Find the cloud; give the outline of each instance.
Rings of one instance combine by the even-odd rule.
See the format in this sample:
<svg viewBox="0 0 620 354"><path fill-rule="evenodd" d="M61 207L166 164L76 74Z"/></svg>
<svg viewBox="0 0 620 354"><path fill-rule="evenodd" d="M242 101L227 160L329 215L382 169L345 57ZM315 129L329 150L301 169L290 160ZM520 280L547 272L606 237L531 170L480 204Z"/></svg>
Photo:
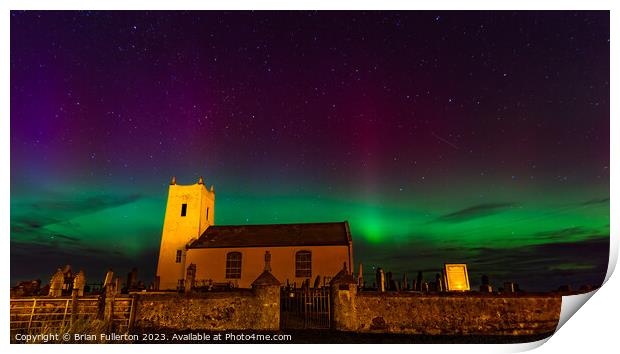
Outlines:
<svg viewBox="0 0 620 354"><path fill-rule="evenodd" d="M555 230L539 232L533 234L534 238L541 240L541 239L550 240L565 240L573 236L578 236L586 234L592 231L580 226L578 227L574 227Z"/></svg>
<svg viewBox="0 0 620 354"><path fill-rule="evenodd" d="M443 215L436 219L437 222L445 222L456 223L490 215L501 212L514 206L514 203L488 203L486 204L480 204L459 210L458 211Z"/></svg>
<svg viewBox="0 0 620 354"><path fill-rule="evenodd" d="M609 197L605 197L603 198L597 198L586 201L580 204L581 205L589 205L604 204L608 204L610 200L610 198Z"/></svg>
<svg viewBox="0 0 620 354"><path fill-rule="evenodd" d="M57 196L58 200L54 200L50 197L32 201L19 201L11 200L11 224L12 236L15 234L21 234L36 233L38 229L42 229L47 226L61 222L67 222L73 218L110 208L116 207L135 202L141 197L136 194L123 196L103 195L88 196L83 198L78 198L74 196Z"/></svg>
<svg viewBox="0 0 620 354"><path fill-rule="evenodd" d="M80 226L71 222L72 219L104 210L117 207L134 202L139 199L140 195L127 195L123 196L103 195L81 197L63 195L59 196L53 196L46 194L43 198L25 201L12 199L11 204L11 257L15 256L13 250L18 250L26 244L42 248L39 253L46 253L43 249L51 250L55 252L66 251L74 254L79 252L92 253L84 243L89 243L89 239L84 238L85 233ZM62 232L55 229L54 225L61 225ZM52 197L56 198L60 201L51 201Z"/></svg>

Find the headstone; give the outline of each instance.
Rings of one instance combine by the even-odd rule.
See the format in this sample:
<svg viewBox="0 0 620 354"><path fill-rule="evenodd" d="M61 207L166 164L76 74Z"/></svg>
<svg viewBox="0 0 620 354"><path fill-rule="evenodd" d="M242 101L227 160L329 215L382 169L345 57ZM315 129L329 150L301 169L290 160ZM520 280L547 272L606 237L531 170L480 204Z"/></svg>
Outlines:
<svg viewBox="0 0 620 354"><path fill-rule="evenodd" d="M358 287L362 288L364 287L363 272L363 266L361 262L359 263L358 278Z"/></svg>
<svg viewBox="0 0 620 354"><path fill-rule="evenodd" d="M58 297L62 296L62 292L64 285L64 274L61 268L58 268L56 272L52 277L50 282L49 295L51 297Z"/></svg>
<svg viewBox="0 0 620 354"><path fill-rule="evenodd" d="M438 292L442 292L443 291L442 278L440 274L438 273L436 273L435 280L436 285L436 289L434 289Z"/></svg>
<svg viewBox="0 0 620 354"><path fill-rule="evenodd" d="M403 275L402 286L402 290L409 290L409 285L407 276L407 272L404 272Z"/></svg>
<svg viewBox="0 0 620 354"><path fill-rule="evenodd" d="M318 275L317 276L315 279L313 286L314 289L315 287L315 289L320 287L321 281L321 277L322 276Z"/></svg>
<svg viewBox="0 0 620 354"><path fill-rule="evenodd" d="M421 289L421 291L428 293L429 291L429 284L426 282L422 282Z"/></svg>
<svg viewBox="0 0 620 354"><path fill-rule="evenodd" d="M480 292L483 293L492 293L493 291L493 289L491 285L487 284L481 284L480 287Z"/></svg>
<svg viewBox="0 0 620 354"><path fill-rule="evenodd" d="M72 286L73 280L72 270L70 265L66 264L62 269L64 280L62 288L63 290L63 295L68 295L69 292Z"/></svg>
<svg viewBox="0 0 620 354"><path fill-rule="evenodd" d="M81 270L80 270L73 280L73 292L78 296L83 296L84 294L84 288L86 283L86 279L83 271Z"/></svg>
<svg viewBox="0 0 620 354"><path fill-rule="evenodd" d="M185 292L188 293L192 291L195 285L196 267L195 263L191 263L188 267L186 273L186 277Z"/></svg>
<svg viewBox="0 0 620 354"><path fill-rule="evenodd" d="M385 276L385 283L387 286L387 290L392 291L393 291L395 287L393 284L392 272L390 271L391 272L387 272Z"/></svg>
<svg viewBox="0 0 620 354"><path fill-rule="evenodd" d="M382 268L378 268L377 271L377 290L381 292L385 292L385 274Z"/></svg>
<svg viewBox="0 0 620 354"><path fill-rule="evenodd" d="M467 268L467 264L463 263L447 263L443 265L446 277L446 285L445 287L446 291L469 291L470 287L469 278Z"/></svg>
<svg viewBox="0 0 620 354"><path fill-rule="evenodd" d="M127 283L126 285L128 290L137 288L137 283L138 279L137 278L137 274L138 272L136 267L134 267L131 272L128 273L127 279Z"/></svg>
<svg viewBox="0 0 620 354"><path fill-rule="evenodd" d="M424 283L423 277L423 273L420 271L419 270L416 281L416 285L417 291L423 291L422 287L423 281Z"/></svg>
<svg viewBox="0 0 620 354"><path fill-rule="evenodd" d="M503 286L505 294L506 293L513 293L515 292L514 283L510 282L504 282L504 286Z"/></svg>

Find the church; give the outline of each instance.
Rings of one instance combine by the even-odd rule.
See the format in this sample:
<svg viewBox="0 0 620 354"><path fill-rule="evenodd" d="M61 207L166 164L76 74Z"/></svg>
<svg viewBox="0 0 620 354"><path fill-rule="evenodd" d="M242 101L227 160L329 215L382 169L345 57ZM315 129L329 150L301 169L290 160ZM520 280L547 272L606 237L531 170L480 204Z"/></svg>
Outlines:
<svg viewBox="0 0 620 354"><path fill-rule="evenodd" d="M169 189L157 267L156 286L159 290L178 290L185 287L187 274L191 272L194 284L225 284L230 287L249 288L253 282L264 270L264 257L267 251L271 254L271 274L282 284L293 284L300 286L304 281L312 284L318 278L321 284L326 283L342 269L344 264L351 270L353 265L352 240L348 222L246 225L215 225L215 193L213 185L207 190L202 177L194 185L178 185L173 176Z"/></svg>

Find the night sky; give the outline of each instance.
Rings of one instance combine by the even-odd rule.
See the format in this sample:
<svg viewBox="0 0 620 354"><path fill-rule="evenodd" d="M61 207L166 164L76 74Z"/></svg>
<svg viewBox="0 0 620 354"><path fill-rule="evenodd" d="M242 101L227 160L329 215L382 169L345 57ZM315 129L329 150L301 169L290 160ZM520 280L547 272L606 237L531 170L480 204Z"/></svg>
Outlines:
<svg viewBox="0 0 620 354"><path fill-rule="evenodd" d="M135 265L147 284L154 276L169 180L174 174L179 184L194 184L201 175L216 188L216 224L242 224L349 221L354 242L354 263L363 263L367 278L378 265L400 276L406 270L411 280L420 269L430 281L445 262L467 262L474 288L485 273L497 287L504 281L516 281L526 290L553 290L561 285L601 284L607 268L610 223L609 200L609 12L241 12L11 12L11 282L39 277L46 283L57 267L69 263L76 270L85 269L88 282L100 282L108 266L123 276Z"/></svg>

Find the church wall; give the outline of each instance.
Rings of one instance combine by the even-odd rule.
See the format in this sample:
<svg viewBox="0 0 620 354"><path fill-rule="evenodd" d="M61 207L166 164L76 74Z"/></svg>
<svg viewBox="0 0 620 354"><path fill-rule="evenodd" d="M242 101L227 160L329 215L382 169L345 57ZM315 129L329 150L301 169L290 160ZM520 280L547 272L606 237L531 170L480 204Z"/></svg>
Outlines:
<svg viewBox="0 0 620 354"><path fill-rule="evenodd" d="M191 249L187 253L186 266L192 263L196 264L196 280L203 280L211 279L216 282L236 281L239 288L250 288L252 283L264 269L264 256L266 251L271 252L271 260L272 274L284 285L288 279L289 283L295 283L299 286L306 278L295 278L295 255L297 251L306 250L312 252L312 276L310 280L311 286L318 274L323 279L327 277L331 278L338 273L346 261L348 269L351 269L348 245L336 246L285 247L258 247L236 248L213 248ZM242 252L241 279L226 279L226 258L227 252Z"/></svg>
<svg viewBox="0 0 620 354"><path fill-rule="evenodd" d="M133 326L144 329L154 328L159 330L163 328L179 330L206 330L210 331L233 330L279 330L280 298L279 286L251 290L245 289L223 292L183 294L176 293L160 294L136 294L134 322Z"/></svg>
<svg viewBox="0 0 620 354"><path fill-rule="evenodd" d="M493 296L465 294L445 294L441 295L408 293L357 293L340 290L339 293L350 293L346 296L341 295L338 299L343 299L344 305L334 301L333 309L335 316L339 312L353 313L354 321L343 321L339 324L342 330L359 332L440 335L540 335L554 332L559 320L562 296L544 295Z"/></svg>

